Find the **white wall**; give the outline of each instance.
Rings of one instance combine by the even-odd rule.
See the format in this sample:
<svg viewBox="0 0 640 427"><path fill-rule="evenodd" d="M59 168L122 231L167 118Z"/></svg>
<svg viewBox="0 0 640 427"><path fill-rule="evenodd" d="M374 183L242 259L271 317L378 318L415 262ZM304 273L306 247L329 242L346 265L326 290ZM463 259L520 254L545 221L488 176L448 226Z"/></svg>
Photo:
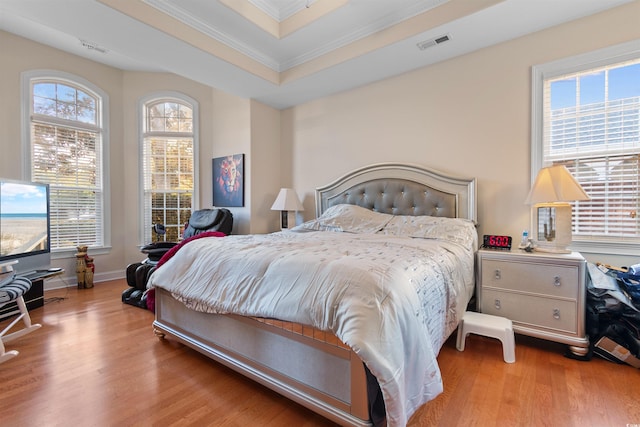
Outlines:
<svg viewBox="0 0 640 427"><path fill-rule="evenodd" d="M283 111L282 124L283 143L292 153L292 183L304 195L305 219L314 216L313 194L315 188L330 182L352 169L373 163L393 161L414 163L458 175L476 177L478 184L480 234L509 234L517 241L523 229L529 229L530 209L524 202L530 187L531 66L640 38L640 1L627 5L412 72L353 90L321 99ZM585 254L588 259L622 265L639 262L634 259L606 254Z"/></svg>

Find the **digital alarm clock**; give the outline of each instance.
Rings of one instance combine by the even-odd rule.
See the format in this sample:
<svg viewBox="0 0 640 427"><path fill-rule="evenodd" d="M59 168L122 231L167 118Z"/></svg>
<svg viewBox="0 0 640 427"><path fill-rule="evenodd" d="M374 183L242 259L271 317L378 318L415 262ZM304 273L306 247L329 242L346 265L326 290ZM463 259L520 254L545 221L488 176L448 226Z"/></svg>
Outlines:
<svg viewBox="0 0 640 427"><path fill-rule="evenodd" d="M493 249L510 250L512 245L512 240L511 236L491 235L483 235L483 248Z"/></svg>

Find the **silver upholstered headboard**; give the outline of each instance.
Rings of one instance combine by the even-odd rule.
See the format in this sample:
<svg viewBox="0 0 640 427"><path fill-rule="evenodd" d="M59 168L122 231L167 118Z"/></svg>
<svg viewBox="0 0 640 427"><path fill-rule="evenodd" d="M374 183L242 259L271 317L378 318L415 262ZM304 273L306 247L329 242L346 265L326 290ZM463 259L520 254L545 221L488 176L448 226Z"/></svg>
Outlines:
<svg viewBox="0 0 640 427"><path fill-rule="evenodd" d="M320 216L328 207L338 204L354 204L379 212L400 215L425 215L467 218L477 223L476 192L476 178L463 178L446 175L441 172L426 169L418 166L394 163L383 163L364 167L349 173L327 185L316 189L316 215Z"/></svg>

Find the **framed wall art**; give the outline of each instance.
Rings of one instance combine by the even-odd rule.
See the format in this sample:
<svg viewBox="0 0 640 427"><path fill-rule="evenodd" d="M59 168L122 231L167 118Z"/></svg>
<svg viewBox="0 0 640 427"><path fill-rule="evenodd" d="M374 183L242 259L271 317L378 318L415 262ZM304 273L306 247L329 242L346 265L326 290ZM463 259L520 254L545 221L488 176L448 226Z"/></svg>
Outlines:
<svg viewBox="0 0 640 427"><path fill-rule="evenodd" d="M236 154L212 159L213 183L213 206L218 207L244 207L244 154Z"/></svg>

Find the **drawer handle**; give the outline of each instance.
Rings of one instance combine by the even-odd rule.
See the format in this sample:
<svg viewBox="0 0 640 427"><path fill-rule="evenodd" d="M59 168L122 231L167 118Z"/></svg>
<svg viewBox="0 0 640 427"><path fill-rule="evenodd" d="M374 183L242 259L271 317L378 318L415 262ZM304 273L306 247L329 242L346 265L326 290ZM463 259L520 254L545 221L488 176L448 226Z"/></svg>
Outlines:
<svg viewBox="0 0 640 427"><path fill-rule="evenodd" d="M554 286L559 287L561 284L561 280L560 276L555 276L554 279Z"/></svg>
<svg viewBox="0 0 640 427"><path fill-rule="evenodd" d="M501 270L497 269L496 269L494 273L495 273L495 278L496 280L500 280L501 278Z"/></svg>
<svg viewBox="0 0 640 427"><path fill-rule="evenodd" d="M556 308L554 309L553 310L553 317L558 320L560 319L560 310Z"/></svg>
<svg viewBox="0 0 640 427"><path fill-rule="evenodd" d="M500 310L501 308L501 304L500 300L496 299L494 302L494 305L496 309Z"/></svg>

